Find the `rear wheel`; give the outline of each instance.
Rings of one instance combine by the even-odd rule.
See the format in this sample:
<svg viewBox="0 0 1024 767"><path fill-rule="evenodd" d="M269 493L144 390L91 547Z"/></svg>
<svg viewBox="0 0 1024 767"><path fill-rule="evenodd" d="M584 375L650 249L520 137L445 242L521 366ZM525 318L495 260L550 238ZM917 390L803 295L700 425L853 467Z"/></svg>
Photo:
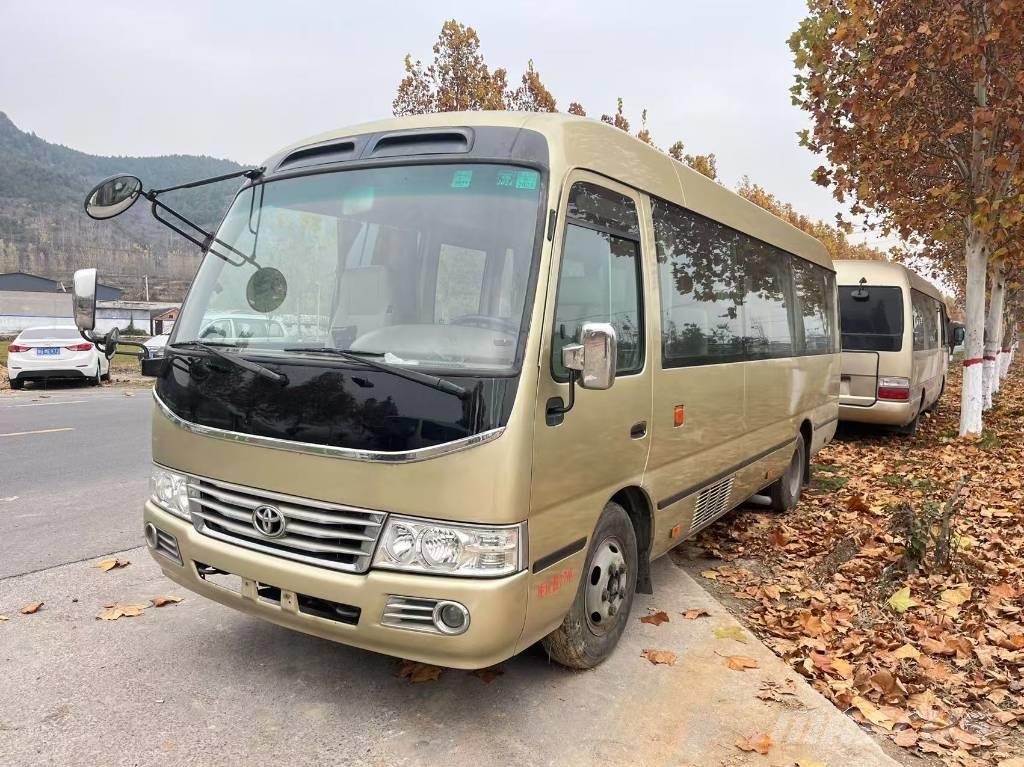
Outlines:
<svg viewBox="0 0 1024 767"><path fill-rule="evenodd" d="M12 389L19 390L23 389L25 382L24 380L16 379L11 379L10 384Z"/></svg>
<svg viewBox="0 0 1024 767"><path fill-rule="evenodd" d="M788 511L796 507L802 494L806 457L806 446L802 434L797 436L797 442L791 459L784 473L769 489L769 495L771 499L771 508L776 511L783 512Z"/></svg>
<svg viewBox="0 0 1024 767"><path fill-rule="evenodd" d="M634 595L638 570L638 556L636 536L632 523L623 508L615 502L608 502L598 521L575 598L561 626L541 641L551 658L568 668L583 669L595 667L609 656L619 640L628 620Z"/></svg>
<svg viewBox="0 0 1024 767"><path fill-rule="evenodd" d="M912 421L905 425L896 428L896 433L905 436L912 436L916 434L919 426L921 415L923 411L924 399L924 395L923 395L916 413Z"/></svg>
<svg viewBox="0 0 1024 767"><path fill-rule="evenodd" d="M88 384L91 386L97 386L101 385L102 381L101 367L99 362L97 360L97 365L95 375L89 378Z"/></svg>

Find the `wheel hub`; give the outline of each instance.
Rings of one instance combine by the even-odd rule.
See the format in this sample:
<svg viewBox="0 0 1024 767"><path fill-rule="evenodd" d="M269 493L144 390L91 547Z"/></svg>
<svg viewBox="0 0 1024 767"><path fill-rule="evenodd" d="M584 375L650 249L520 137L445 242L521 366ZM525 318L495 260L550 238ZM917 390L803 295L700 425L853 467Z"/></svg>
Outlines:
<svg viewBox="0 0 1024 767"><path fill-rule="evenodd" d="M621 542L614 538L608 538L600 543L591 563L587 578L586 598L585 603L588 623L594 634L604 634L615 624L614 619L627 595L628 583L628 573Z"/></svg>

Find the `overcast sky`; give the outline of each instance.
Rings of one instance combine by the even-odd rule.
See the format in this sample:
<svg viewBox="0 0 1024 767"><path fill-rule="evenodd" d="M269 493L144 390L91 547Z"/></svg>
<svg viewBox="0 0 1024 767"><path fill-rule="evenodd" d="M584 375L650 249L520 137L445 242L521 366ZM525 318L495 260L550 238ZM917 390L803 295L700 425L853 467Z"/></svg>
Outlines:
<svg viewBox="0 0 1024 767"><path fill-rule="evenodd" d="M427 60L444 19L454 18L477 29L488 65L507 68L516 82L530 58L563 109L579 100L591 116L614 111L616 96L625 98L627 115L636 126L646 106L654 141L665 148L678 139L693 153L716 152L722 182L734 188L745 174L808 215L830 220L838 209L829 192L808 180L819 159L797 145L796 131L808 126L802 112L789 102L794 70L787 40L806 10L803 0L636 3L587 0L504 3L394 1L387 3L293 2L76 2L0 0L0 108L20 127L48 140L96 154L206 154L254 164L299 138L349 124L389 116L405 53Z"/></svg>

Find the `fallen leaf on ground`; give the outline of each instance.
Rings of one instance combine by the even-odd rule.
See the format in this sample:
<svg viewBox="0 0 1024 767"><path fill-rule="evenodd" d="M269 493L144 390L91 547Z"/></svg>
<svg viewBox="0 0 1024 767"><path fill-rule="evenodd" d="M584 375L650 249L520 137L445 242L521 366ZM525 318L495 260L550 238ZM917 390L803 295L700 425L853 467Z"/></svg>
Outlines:
<svg viewBox="0 0 1024 767"><path fill-rule="evenodd" d="M664 650L648 649L644 649L640 655L647 659L651 663L655 665L663 664L666 665L674 665L677 658L676 654L670 651Z"/></svg>
<svg viewBox="0 0 1024 767"><path fill-rule="evenodd" d="M755 751L760 754L765 755L768 753L772 744L772 739L768 734L762 733L750 737L737 740L735 744L738 748L744 751Z"/></svg>
<svg viewBox="0 0 1024 767"><path fill-rule="evenodd" d="M659 611L640 618L640 622L658 626L665 622L669 622L669 617L665 611Z"/></svg>
<svg viewBox="0 0 1024 767"><path fill-rule="evenodd" d="M903 748L912 748L917 745L919 738L918 733L911 728L905 728L898 733L894 738L895 744Z"/></svg>
<svg viewBox="0 0 1024 767"><path fill-rule="evenodd" d="M826 763L817 760L799 759L796 762L796 767L827 767Z"/></svg>
<svg viewBox="0 0 1024 767"><path fill-rule="evenodd" d="M505 673L504 669L495 666L486 668L474 670L470 673L480 679L485 683L489 684L497 678Z"/></svg>
<svg viewBox="0 0 1024 767"><path fill-rule="evenodd" d="M689 620L694 620L701 617L705 617L709 616L708 610L702 609L692 609L680 614L685 618Z"/></svg>
<svg viewBox="0 0 1024 767"><path fill-rule="evenodd" d="M45 603L41 601L30 603L22 608L21 608L20 612L27 615L36 613Z"/></svg>
<svg viewBox="0 0 1024 767"><path fill-rule="evenodd" d="M400 663L398 674L398 678L407 678L412 683L418 683L438 680L443 668L429 664L402 659Z"/></svg>
<svg viewBox="0 0 1024 767"><path fill-rule="evenodd" d="M894 652L894 657L902 659L915 659L915 660L921 656L921 652L908 643L903 645Z"/></svg>
<svg viewBox="0 0 1024 767"><path fill-rule="evenodd" d="M1011 758L998 762L997 767L1024 767L1024 757L1011 757Z"/></svg>
<svg viewBox="0 0 1024 767"><path fill-rule="evenodd" d="M102 560L94 566L104 572L114 569L127 567L130 563L130 561L120 559L113 558L104 560Z"/></svg>
<svg viewBox="0 0 1024 767"><path fill-rule="evenodd" d="M151 601L154 607L161 607L170 604L180 603L184 599L176 596L157 596L159 597L152 598Z"/></svg>
<svg viewBox="0 0 1024 767"><path fill-rule="evenodd" d="M747 643L746 638L741 627L737 626L730 626L726 627L717 627L712 631L717 639L732 640L742 643Z"/></svg>
<svg viewBox="0 0 1024 767"><path fill-rule="evenodd" d="M954 606L959 606L970 599L972 591L972 587L968 584L960 584L954 588L942 591L940 595L940 599L947 604Z"/></svg>
<svg viewBox="0 0 1024 767"><path fill-rule="evenodd" d="M714 570L705 570L701 572L701 576L706 579L717 580L719 576L718 572Z"/></svg>
<svg viewBox="0 0 1024 767"><path fill-rule="evenodd" d="M149 605L135 604L129 604L125 605L119 604L114 604L105 608L96 618L100 620L111 621L119 619L121 617L139 617Z"/></svg>
<svg viewBox="0 0 1024 767"><path fill-rule="evenodd" d="M919 606L917 602L911 598L911 591L909 585L895 592L889 599L888 603L893 609L900 613L904 613L908 609L912 607Z"/></svg>
<svg viewBox="0 0 1024 767"><path fill-rule="evenodd" d="M741 671L741 672L748 668L759 668L758 660L744 656L729 656L725 658L725 665L732 670Z"/></svg>
<svg viewBox="0 0 1024 767"><path fill-rule="evenodd" d="M860 696L855 696L851 702L854 707L858 709L865 718L872 723L887 729L891 730L893 725L893 721L883 713L868 700Z"/></svg>
<svg viewBox="0 0 1024 767"><path fill-rule="evenodd" d="M854 512L864 512L869 511L869 508L861 495L852 495L847 502L847 510Z"/></svg>

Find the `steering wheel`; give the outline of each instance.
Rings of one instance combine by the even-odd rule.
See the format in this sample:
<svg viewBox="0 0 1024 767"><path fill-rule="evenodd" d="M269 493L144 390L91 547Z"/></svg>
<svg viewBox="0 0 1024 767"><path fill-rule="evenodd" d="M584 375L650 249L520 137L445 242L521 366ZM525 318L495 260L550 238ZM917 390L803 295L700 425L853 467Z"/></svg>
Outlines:
<svg viewBox="0 0 1024 767"><path fill-rule="evenodd" d="M513 320L485 315L466 315L455 318L450 321L450 324L468 326L494 330L511 334L517 334L519 327L519 323Z"/></svg>

